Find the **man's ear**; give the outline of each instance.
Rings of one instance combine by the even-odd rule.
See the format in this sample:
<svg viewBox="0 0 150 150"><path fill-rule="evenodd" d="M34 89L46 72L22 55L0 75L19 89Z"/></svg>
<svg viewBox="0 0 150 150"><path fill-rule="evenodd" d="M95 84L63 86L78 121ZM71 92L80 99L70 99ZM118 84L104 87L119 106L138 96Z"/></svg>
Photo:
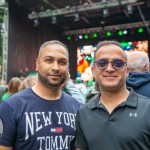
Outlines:
<svg viewBox="0 0 150 150"><path fill-rule="evenodd" d="M36 62L36 71L38 71L39 63L39 59L37 57Z"/></svg>
<svg viewBox="0 0 150 150"><path fill-rule="evenodd" d="M143 70L149 72L150 70L150 68L149 63L145 65Z"/></svg>
<svg viewBox="0 0 150 150"><path fill-rule="evenodd" d="M93 77L95 78L95 66L92 66L91 69Z"/></svg>
<svg viewBox="0 0 150 150"><path fill-rule="evenodd" d="M126 71L126 78L129 76L130 68L131 67L127 66Z"/></svg>

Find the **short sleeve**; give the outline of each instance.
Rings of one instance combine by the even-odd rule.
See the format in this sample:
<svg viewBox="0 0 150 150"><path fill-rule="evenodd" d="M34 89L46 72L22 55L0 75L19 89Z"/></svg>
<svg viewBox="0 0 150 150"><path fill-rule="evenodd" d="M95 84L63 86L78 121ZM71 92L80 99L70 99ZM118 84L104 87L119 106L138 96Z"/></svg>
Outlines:
<svg viewBox="0 0 150 150"><path fill-rule="evenodd" d="M6 102L2 102L0 105L0 145L11 147L13 147L15 142L14 140L16 139L16 126L17 126L15 122L15 119L14 112Z"/></svg>
<svg viewBox="0 0 150 150"><path fill-rule="evenodd" d="M79 111L78 112L76 118L76 136L75 147L79 148L81 150L89 150L87 142L82 131L80 124Z"/></svg>

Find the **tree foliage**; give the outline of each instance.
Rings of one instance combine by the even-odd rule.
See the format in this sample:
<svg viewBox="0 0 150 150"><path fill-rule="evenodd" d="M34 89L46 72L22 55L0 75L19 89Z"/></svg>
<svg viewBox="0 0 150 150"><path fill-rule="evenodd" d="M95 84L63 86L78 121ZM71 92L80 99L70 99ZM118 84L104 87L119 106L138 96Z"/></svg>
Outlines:
<svg viewBox="0 0 150 150"><path fill-rule="evenodd" d="M0 65L2 65L2 59L3 45L3 36L4 32L3 34L2 24L4 23L4 9L0 8Z"/></svg>

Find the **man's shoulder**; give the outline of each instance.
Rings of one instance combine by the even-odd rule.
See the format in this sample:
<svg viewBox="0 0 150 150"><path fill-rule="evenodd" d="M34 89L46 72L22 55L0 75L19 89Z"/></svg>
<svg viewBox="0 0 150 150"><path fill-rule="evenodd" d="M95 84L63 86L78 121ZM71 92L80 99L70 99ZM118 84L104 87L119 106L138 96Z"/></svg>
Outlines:
<svg viewBox="0 0 150 150"><path fill-rule="evenodd" d="M140 94L136 93L137 96L139 101L142 103L149 103L150 105L150 98Z"/></svg>
<svg viewBox="0 0 150 150"><path fill-rule="evenodd" d="M100 96L99 92L98 94L95 94L88 102L81 106L80 110L83 111L88 111L93 109L97 107L99 98Z"/></svg>
<svg viewBox="0 0 150 150"><path fill-rule="evenodd" d="M80 103L74 98L70 95L64 92L63 93L63 97L62 95L63 102L65 102L69 104L72 103L70 104L81 105L81 103Z"/></svg>
<svg viewBox="0 0 150 150"><path fill-rule="evenodd" d="M145 116L147 119L150 113L150 98L148 97L146 97L142 95L136 93L137 99L137 105L136 106L137 112L141 114L141 113L145 115Z"/></svg>
<svg viewBox="0 0 150 150"><path fill-rule="evenodd" d="M143 95L137 93L133 90L131 90L131 92L129 96L127 102L128 100L128 104L130 104L136 107L141 109L141 111L146 110L148 108L150 111L150 98Z"/></svg>

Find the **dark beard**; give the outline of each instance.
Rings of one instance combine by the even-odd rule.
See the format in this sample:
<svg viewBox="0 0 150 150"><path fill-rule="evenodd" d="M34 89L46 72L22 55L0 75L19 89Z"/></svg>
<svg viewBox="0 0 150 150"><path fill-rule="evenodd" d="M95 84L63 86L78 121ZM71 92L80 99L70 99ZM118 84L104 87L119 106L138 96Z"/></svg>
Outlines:
<svg viewBox="0 0 150 150"><path fill-rule="evenodd" d="M57 88L61 86L66 80L66 78L62 78L57 84L53 84L52 82L48 80L49 79L43 76L38 72L38 77L41 83L45 86L49 88Z"/></svg>

